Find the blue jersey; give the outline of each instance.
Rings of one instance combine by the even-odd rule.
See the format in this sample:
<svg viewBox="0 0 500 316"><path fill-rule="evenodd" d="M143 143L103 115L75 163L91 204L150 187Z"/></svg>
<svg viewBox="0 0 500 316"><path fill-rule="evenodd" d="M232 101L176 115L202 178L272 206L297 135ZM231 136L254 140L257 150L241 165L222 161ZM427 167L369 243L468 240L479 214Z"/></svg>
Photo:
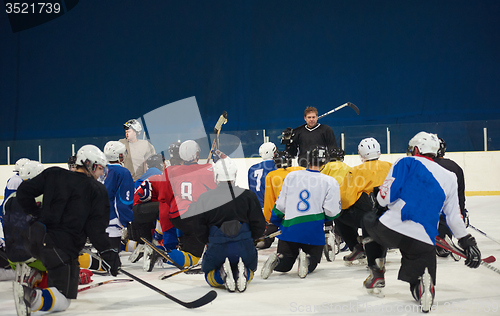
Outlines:
<svg viewBox="0 0 500 316"><path fill-rule="evenodd" d="M104 180L104 184L108 193L110 204L110 225L107 230L110 237L120 237L118 236L113 236L109 230L112 228L117 228L120 232L122 227L126 227L128 222L132 222L134 217L133 216L132 208L134 199L134 184L133 179L129 171L125 168L118 164L108 164L108 174Z"/></svg>
<svg viewBox="0 0 500 316"><path fill-rule="evenodd" d="M435 245L435 238L438 233L438 224L441 212L445 215L447 224L456 238L464 237L467 233L464 223L460 215L457 192L457 180L455 174L447 170L428 158L416 156L401 158L392 166L387 177L381 186L377 198L380 205L389 207L387 211L380 217L380 222L387 227L402 234L431 245Z"/></svg>
<svg viewBox="0 0 500 316"><path fill-rule="evenodd" d="M3 207L3 205L9 196L16 191L19 186L23 181L21 177L17 174L15 174L15 175L8 179L7 182L4 193L4 199L2 205L2 209ZM1 219L1 215L0 217Z"/></svg>
<svg viewBox="0 0 500 316"><path fill-rule="evenodd" d="M274 160L265 160L261 162L250 167L248 173L248 181L249 189L254 192L257 196L259 201L262 209L264 206L265 180L268 173L272 171L277 169L275 165Z"/></svg>

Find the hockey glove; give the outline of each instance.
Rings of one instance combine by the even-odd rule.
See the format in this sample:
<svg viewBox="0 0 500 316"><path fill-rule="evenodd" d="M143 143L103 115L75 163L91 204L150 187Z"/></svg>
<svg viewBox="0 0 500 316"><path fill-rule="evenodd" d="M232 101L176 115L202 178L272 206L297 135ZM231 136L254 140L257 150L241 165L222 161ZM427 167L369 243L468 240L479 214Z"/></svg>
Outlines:
<svg viewBox="0 0 500 316"><path fill-rule="evenodd" d="M100 255L103 261L103 267L110 273L114 276L117 276L121 263L118 253L119 252L115 249L108 249L100 253Z"/></svg>
<svg viewBox="0 0 500 316"><path fill-rule="evenodd" d="M469 234L464 237L463 237L458 240L459 245L464 249L466 257L465 264L467 266L471 268L478 268L481 262L481 254L474 237L473 237Z"/></svg>
<svg viewBox="0 0 500 316"><path fill-rule="evenodd" d="M93 282L93 281L91 278L92 274L93 275L92 271L91 271L87 269L80 269L80 276L79 285L82 285L87 284Z"/></svg>

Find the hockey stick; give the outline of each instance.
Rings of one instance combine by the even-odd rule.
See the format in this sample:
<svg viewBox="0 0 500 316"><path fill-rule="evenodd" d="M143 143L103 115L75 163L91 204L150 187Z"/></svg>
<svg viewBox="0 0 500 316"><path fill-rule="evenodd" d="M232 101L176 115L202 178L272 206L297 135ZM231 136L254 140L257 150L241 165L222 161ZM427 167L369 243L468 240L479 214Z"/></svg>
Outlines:
<svg viewBox="0 0 500 316"><path fill-rule="evenodd" d="M461 257L466 258L465 253L459 249L451 246L444 240L438 236L436 238L436 245L437 245L442 248L452 252L460 256ZM489 257L482 259L480 264L485 267L499 274L500 274L500 269L497 268L489 264L488 261L490 262L494 262L496 260L493 256L489 256Z"/></svg>
<svg viewBox="0 0 500 316"><path fill-rule="evenodd" d="M358 116L359 114L359 110L357 106L350 102L347 102L328 112L318 117L318 119L322 118L323 117L333 113L347 106L352 108L357 114Z"/></svg>
<svg viewBox="0 0 500 316"><path fill-rule="evenodd" d="M256 243L263 241L266 239L273 238L281 234L282 232L283 231L279 230L266 236L264 236L253 241Z"/></svg>
<svg viewBox="0 0 500 316"><path fill-rule="evenodd" d="M153 290L171 300L187 308L197 308L205 305L213 301L217 296L216 291L212 290L207 293L202 297L191 302L186 302L182 301L171 295L146 282L140 278L122 269L118 270L124 274L137 281L143 285Z"/></svg>
<svg viewBox="0 0 500 316"><path fill-rule="evenodd" d="M80 292L97 287L104 285L104 284L113 283L131 282L134 280L130 279L112 279L110 280L104 281L97 283L92 284L88 286L78 289L78 292Z"/></svg>
<svg viewBox="0 0 500 316"><path fill-rule="evenodd" d="M207 159L207 164L208 162L212 156L214 149L219 147L219 136L222 125L227 123L227 113L228 112L224 111L219 118L214 128L214 131L215 137Z"/></svg>
<svg viewBox="0 0 500 316"><path fill-rule="evenodd" d="M169 262L170 263L176 267L181 270L184 270L185 268L176 262L167 254L163 251L159 249L153 244L150 241L143 237L141 237L141 240L145 242L146 245L150 247L154 251Z"/></svg>
<svg viewBox="0 0 500 316"><path fill-rule="evenodd" d="M197 275L198 271L201 271L201 268L196 268L200 266L200 263L199 263L192 266L186 268L182 270L166 275L164 274L160 276L160 280L163 280L179 274L184 273L191 274L187 272L192 272L192 274L196 273Z"/></svg>
<svg viewBox="0 0 500 316"><path fill-rule="evenodd" d="M500 244L500 241L497 240L493 238L484 232L480 230L472 225L469 224L469 228L470 227L476 231L480 233L491 240L495 242Z"/></svg>

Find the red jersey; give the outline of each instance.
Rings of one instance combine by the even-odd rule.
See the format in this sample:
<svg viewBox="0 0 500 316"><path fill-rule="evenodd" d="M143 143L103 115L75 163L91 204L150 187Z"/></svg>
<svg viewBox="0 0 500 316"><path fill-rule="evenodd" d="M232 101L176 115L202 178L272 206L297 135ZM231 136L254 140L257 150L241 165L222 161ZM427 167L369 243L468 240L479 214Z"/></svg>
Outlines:
<svg viewBox="0 0 500 316"><path fill-rule="evenodd" d="M175 218L182 215L188 208L191 203L197 200L200 195L209 190L216 188L216 185L211 164L192 164L190 165L180 165L170 166L165 170L166 180L163 184L159 195L160 207L159 205L160 222L163 232L172 227L169 218Z"/></svg>

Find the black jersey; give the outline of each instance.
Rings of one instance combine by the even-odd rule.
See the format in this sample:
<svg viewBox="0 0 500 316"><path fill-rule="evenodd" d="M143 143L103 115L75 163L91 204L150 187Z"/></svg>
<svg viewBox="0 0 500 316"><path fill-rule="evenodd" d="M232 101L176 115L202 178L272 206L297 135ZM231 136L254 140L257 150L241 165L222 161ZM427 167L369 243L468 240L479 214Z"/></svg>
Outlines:
<svg viewBox="0 0 500 316"><path fill-rule="evenodd" d="M334 133L331 127L323 124L318 124L312 129L305 124L299 127L298 127L293 130L292 142L286 147L286 151L290 153L293 157L297 156L299 161L299 165L306 167L307 165L307 152L313 149L317 146L324 146L328 148L336 148L337 145Z"/></svg>
<svg viewBox="0 0 500 316"><path fill-rule="evenodd" d="M38 220L46 226L46 231L57 247L64 251L73 258L77 258L88 237L96 249L101 252L110 248L107 234L105 230L108 226L110 217L109 212L110 207L107 191L103 184L83 173L71 171L57 167L50 167L34 178L21 184L17 191L17 201L26 213L34 215ZM43 194L43 200L41 208L37 206L35 198Z"/></svg>
<svg viewBox="0 0 500 316"><path fill-rule="evenodd" d="M458 186L458 196L460 209L463 214L465 207L465 183L463 170L457 163L452 160L445 158L434 158L435 163L436 162L444 168L456 174Z"/></svg>

